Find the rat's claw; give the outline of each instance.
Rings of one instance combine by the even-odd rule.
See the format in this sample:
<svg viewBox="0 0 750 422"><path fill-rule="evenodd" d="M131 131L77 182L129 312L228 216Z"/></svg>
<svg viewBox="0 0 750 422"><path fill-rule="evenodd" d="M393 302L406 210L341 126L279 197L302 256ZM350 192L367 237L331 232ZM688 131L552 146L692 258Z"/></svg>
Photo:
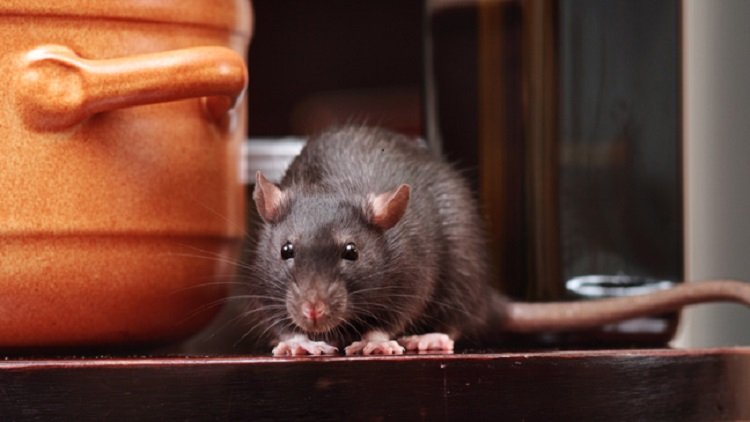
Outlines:
<svg viewBox="0 0 750 422"><path fill-rule="evenodd" d="M452 352L454 349L454 342L447 334L441 333L430 333L426 334L407 336L401 338L397 341L409 351L417 351L421 352L426 351L437 351Z"/></svg>
<svg viewBox="0 0 750 422"><path fill-rule="evenodd" d="M314 355L335 354L339 349L321 341L313 341L302 335L297 335L287 340L280 341L272 351L273 356L295 356Z"/></svg>
<svg viewBox="0 0 750 422"><path fill-rule="evenodd" d="M280 342L277 346L273 348L272 352L273 356L283 356L288 354L290 349L288 344L284 342Z"/></svg>

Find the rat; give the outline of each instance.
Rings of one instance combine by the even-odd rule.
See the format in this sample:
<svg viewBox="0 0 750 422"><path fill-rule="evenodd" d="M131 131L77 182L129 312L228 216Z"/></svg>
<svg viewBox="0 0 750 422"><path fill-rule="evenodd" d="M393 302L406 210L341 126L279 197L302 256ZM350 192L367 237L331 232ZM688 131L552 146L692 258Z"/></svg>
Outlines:
<svg viewBox="0 0 750 422"><path fill-rule="evenodd" d="M681 284L676 287L643 295L576 302L528 303L512 301L491 287L488 245L478 207L467 182L454 167L415 140L387 130L360 126L350 126L331 130L309 140L298 156L293 160L278 186L257 172L253 196L261 222L252 257L243 278L248 300L246 314L254 317L261 337L271 337L273 356L335 354L342 346L346 355L401 354L407 351L452 351L458 339L469 339L480 343L501 333L526 333L584 329L638 317L677 310L689 304L711 301L734 301L750 304L750 285L739 281L719 280Z"/></svg>

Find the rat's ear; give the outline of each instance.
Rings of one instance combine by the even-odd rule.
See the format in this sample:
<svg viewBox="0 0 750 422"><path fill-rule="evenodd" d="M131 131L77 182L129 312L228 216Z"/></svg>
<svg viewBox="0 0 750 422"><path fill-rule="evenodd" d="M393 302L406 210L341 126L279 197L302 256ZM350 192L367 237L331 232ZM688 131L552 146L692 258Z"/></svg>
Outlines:
<svg viewBox="0 0 750 422"><path fill-rule="evenodd" d="M262 175L261 171L256 171L256 181L253 193L253 197L259 214L263 220L268 223L273 223L277 221L280 215L282 204L286 195L280 189L280 188L268 180Z"/></svg>
<svg viewBox="0 0 750 422"><path fill-rule="evenodd" d="M408 184L403 184L392 191L369 196L369 203L371 211L371 223L383 230L387 230L394 226L398 223L405 213L409 202L411 188Z"/></svg>

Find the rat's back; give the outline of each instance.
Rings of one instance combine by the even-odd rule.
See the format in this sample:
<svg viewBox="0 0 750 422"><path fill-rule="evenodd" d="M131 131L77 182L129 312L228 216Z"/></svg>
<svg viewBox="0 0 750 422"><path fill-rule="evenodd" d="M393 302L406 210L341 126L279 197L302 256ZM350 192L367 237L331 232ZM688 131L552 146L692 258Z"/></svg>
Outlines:
<svg viewBox="0 0 750 422"><path fill-rule="evenodd" d="M328 131L310 140L300 154L290 166L281 184L282 187L313 187L327 191L354 193L366 193L387 191L403 183L420 186L431 184L431 179L439 179L438 175L443 165L420 141L382 129L357 126L348 126Z"/></svg>

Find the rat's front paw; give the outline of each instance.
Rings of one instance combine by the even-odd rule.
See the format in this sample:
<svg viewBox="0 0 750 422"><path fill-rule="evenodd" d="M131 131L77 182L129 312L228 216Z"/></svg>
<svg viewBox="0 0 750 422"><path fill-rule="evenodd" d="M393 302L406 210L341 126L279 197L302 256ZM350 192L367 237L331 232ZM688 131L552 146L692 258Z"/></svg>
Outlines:
<svg viewBox="0 0 750 422"><path fill-rule="evenodd" d="M447 334L439 333L430 333L426 334L407 336L401 338L397 341L409 351L417 351L421 352L426 351L437 351L452 352L454 348L454 342Z"/></svg>
<svg viewBox="0 0 750 422"><path fill-rule="evenodd" d="M313 355L334 354L339 350L335 347L331 346L324 342L320 341L312 341L304 335L296 335L286 340L280 341L276 347L272 350L273 356L292 356Z"/></svg>
<svg viewBox="0 0 750 422"><path fill-rule="evenodd" d="M402 355L405 348L398 344L398 342L394 340L362 340L353 342L351 345L345 348L346 355L362 354L363 355Z"/></svg>
<svg viewBox="0 0 750 422"><path fill-rule="evenodd" d="M377 354L382 355L398 355L403 354L404 348L391 338L387 332L379 330L374 330L369 332L368 332L363 336L361 341L355 341L349 346L345 348L346 355L352 355L356 354L369 355Z"/></svg>

